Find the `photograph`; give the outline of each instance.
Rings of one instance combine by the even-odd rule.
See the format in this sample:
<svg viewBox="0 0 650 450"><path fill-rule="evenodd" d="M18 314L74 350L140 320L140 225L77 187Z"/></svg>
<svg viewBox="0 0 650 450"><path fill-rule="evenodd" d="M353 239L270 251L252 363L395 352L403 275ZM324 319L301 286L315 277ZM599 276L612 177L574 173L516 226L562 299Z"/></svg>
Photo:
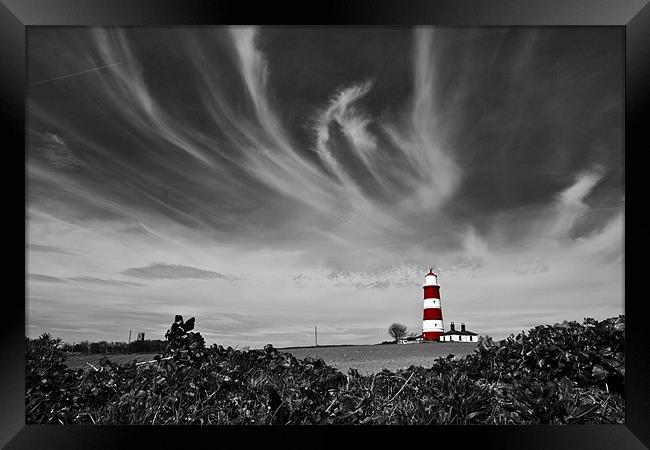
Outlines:
<svg viewBox="0 0 650 450"><path fill-rule="evenodd" d="M626 28L603 26L102 26L30 26L25 33L25 425L562 425L625 424L625 156Z"/></svg>

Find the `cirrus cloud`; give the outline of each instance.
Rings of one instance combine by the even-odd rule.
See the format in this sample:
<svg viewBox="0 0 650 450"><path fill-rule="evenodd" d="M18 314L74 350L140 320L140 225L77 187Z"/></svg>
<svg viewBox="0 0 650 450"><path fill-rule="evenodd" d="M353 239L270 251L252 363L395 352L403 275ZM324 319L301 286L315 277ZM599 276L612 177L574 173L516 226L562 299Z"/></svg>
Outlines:
<svg viewBox="0 0 650 450"><path fill-rule="evenodd" d="M147 266L129 268L121 272L125 275L145 279L222 279L230 281L238 280L238 277L230 275L183 265L154 262Z"/></svg>

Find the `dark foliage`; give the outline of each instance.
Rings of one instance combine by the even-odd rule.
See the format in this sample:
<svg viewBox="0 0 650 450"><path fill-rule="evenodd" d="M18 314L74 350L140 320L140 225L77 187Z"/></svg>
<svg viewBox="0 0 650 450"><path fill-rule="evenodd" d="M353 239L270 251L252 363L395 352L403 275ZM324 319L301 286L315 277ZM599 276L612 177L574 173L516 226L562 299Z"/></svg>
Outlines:
<svg viewBox="0 0 650 450"><path fill-rule="evenodd" d="M91 342L85 341L73 344L67 343L63 343L59 346L61 350L68 353L91 354L117 354L162 352L166 349L168 342L165 340L137 340L129 343L125 342L109 342L105 341L95 342Z"/></svg>
<svg viewBox="0 0 650 450"><path fill-rule="evenodd" d="M474 378L483 378L490 381L513 382L533 378L541 382L556 381L565 377L583 387L595 386L605 390L623 394L625 369L624 364L624 315L599 322L593 319L585 319L582 325L577 322L565 322L551 326L538 326L527 333L509 337L496 345L490 339L480 338L478 352L467 357L458 364L461 368Z"/></svg>
<svg viewBox="0 0 650 450"><path fill-rule="evenodd" d="M430 368L412 367L397 372L383 371L372 376L364 376L352 369L345 375L318 359L299 360L268 345L260 350L236 350L215 345L207 349L201 335L193 331L195 318L185 321L178 315L167 334L167 346L154 363L137 366L134 362L118 365L103 357L99 368L75 371L66 367L60 341L48 335L32 340L27 338L26 397L26 423L166 424L514 424L623 423L624 409L622 394L624 375L624 315L600 322L587 318L582 325L574 322L539 327L496 343L489 338L481 340L475 354L456 361L452 356L436 359Z"/></svg>

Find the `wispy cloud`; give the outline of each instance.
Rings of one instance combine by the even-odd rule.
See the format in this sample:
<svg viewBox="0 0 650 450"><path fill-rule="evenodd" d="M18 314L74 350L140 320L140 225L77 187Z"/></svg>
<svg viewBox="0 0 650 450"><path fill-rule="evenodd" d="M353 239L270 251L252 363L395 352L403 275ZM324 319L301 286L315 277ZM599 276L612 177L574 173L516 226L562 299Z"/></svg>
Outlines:
<svg viewBox="0 0 650 450"><path fill-rule="evenodd" d="M48 253L56 253L70 255L78 255L78 253L60 247L47 245L43 245L30 243L26 243L26 248L28 251Z"/></svg>
<svg viewBox="0 0 650 450"><path fill-rule="evenodd" d="M354 286L359 289L379 289L383 290L388 288L389 287L390 287L391 282L388 280L384 280L382 281L377 281L370 283L363 283L359 282L353 283Z"/></svg>
<svg viewBox="0 0 650 450"><path fill-rule="evenodd" d="M543 274L549 271L549 266L546 264L540 263L536 263L532 265L525 267L513 269L518 275L526 275Z"/></svg>
<svg viewBox="0 0 650 450"><path fill-rule="evenodd" d="M314 129L316 136L316 143L315 147L321 160L325 166L347 190L358 200L363 197L358 186L330 149L330 127L334 124L340 127L342 132L348 140L354 155L360 159L364 166L372 175L376 176L372 152L376 147L376 140L366 129L369 119L361 115L351 105L362 98L371 88L371 82L364 83L352 86L341 90L334 95L329 104L318 115Z"/></svg>
<svg viewBox="0 0 650 450"><path fill-rule="evenodd" d="M422 275L431 264L439 272L446 318L473 323L471 329L503 333L534 320L561 320L592 311L607 314L621 310L624 217L620 67L620 35L603 29L371 29L217 27L149 30L117 27L59 31L51 29L30 29L29 79L34 81L29 91L28 194L28 271L30 322L74 330L87 312L100 333L112 333L105 323L124 319L130 327L166 330L170 313L195 314L214 338L231 344L298 339L316 323L338 343L353 334L368 343L383 339L387 322L417 323L421 315ZM250 310L266 319L246 318ZM256 327L255 337L241 329Z"/></svg>
<svg viewBox="0 0 650 450"><path fill-rule="evenodd" d="M557 196L557 202L555 208L555 216L552 221L548 226L548 233L556 237L568 237L569 233L576 222L585 212L589 210L589 206L583 201L603 177L602 169L596 167L596 169L585 171L576 175L574 184L561 192Z"/></svg>
<svg viewBox="0 0 650 450"><path fill-rule="evenodd" d="M82 161L78 158L70 148L64 138L54 133L48 132L41 132L30 130L30 142L32 150L36 155L44 160L52 167L56 169L73 169L83 165Z"/></svg>
<svg viewBox="0 0 650 450"><path fill-rule="evenodd" d="M27 273L27 279L29 280L48 283L67 283L71 281L74 282L87 283L105 286L118 287L143 287L143 284L128 281L87 276L59 277L33 273Z"/></svg>
<svg viewBox="0 0 650 450"><path fill-rule="evenodd" d="M153 263L148 266L129 268L121 272L125 275L145 279L224 279L230 281L239 279L231 275L218 273L213 271L205 270L189 266L185 266L176 264L158 263Z"/></svg>
<svg viewBox="0 0 650 450"><path fill-rule="evenodd" d="M140 287L144 286L143 284L126 281L111 279L107 279L95 277L87 276L77 276L75 277L69 277L68 280L80 282L85 283L89 283L102 285L109 286L118 286L120 287L125 286Z"/></svg>
<svg viewBox="0 0 650 450"><path fill-rule="evenodd" d="M33 273L28 273L27 275L27 279L40 282L51 283L66 283L67 281L63 278Z"/></svg>
<svg viewBox="0 0 650 450"><path fill-rule="evenodd" d="M439 63L434 48L435 33L431 27L416 29L414 52L414 92L410 114L401 125L384 124L385 129L393 141L406 155L413 169L411 178L416 194L408 204L412 208L423 210L438 208L453 194L461 179L461 170L450 154L452 149L447 148L448 143L444 139L444 132L439 127L439 119L443 113L443 106L438 103L439 95L436 89L436 70Z"/></svg>

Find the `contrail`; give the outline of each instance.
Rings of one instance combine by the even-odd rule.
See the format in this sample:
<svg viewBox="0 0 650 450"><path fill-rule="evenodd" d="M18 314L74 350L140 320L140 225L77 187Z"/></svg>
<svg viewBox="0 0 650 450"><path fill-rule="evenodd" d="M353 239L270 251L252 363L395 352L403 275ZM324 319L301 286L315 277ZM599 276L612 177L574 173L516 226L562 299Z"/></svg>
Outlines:
<svg viewBox="0 0 650 450"><path fill-rule="evenodd" d="M79 72L74 73L61 76L32 83L28 83L28 85L35 85L44 83L57 80L74 76L106 68L122 64L122 61L117 63L109 64L108 65L100 66L90 69Z"/></svg>

